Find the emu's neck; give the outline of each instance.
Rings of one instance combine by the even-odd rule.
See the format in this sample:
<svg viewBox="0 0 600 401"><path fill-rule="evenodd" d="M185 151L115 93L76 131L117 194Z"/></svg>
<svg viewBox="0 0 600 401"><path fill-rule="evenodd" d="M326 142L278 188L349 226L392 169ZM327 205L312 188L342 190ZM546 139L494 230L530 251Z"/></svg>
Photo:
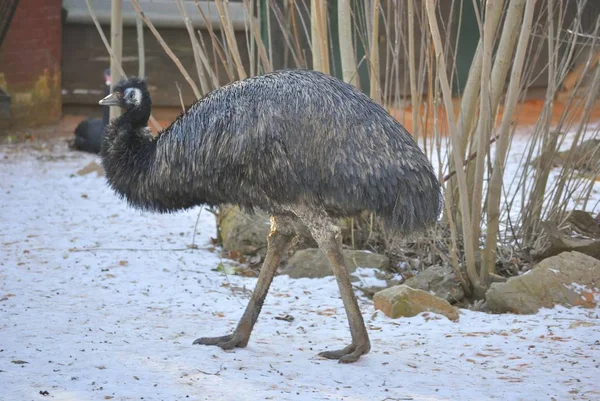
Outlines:
<svg viewBox="0 0 600 401"><path fill-rule="evenodd" d="M175 149L169 148L173 144L164 139L173 134L170 127L159 138L153 138L145 126L131 123L126 113L112 122L107 128L101 154L107 180L112 188L121 196L125 198L131 206L141 209L155 211L164 213L188 208L204 202L190 191L190 184L183 182L185 174L177 169L182 165L175 157Z"/></svg>

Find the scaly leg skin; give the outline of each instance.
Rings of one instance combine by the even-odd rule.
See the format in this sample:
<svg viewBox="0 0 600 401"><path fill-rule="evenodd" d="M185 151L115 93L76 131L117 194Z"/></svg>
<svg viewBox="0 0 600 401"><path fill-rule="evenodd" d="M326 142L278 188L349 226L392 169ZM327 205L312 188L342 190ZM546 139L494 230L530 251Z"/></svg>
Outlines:
<svg viewBox="0 0 600 401"><path fill-rule="evenodd" d="M327 256L337 280L340 292L349 322L352 340L351 344L340 350L321 352L319 356L330 359L336 359L341 363L349 363L357 361L361 356L367 354L370 350L370 343L362 315L355 296L341 250L341 231L324 212L319 213L305 209L293 210L309 228L312 235L319 245L319 247Z"/></svg>
<svg viewBox="0 0 600 401"><path fill-rule="evenodd" d="M238 347L242 348L247 346L254 325L256 322L267 294L273 278L281 259L282 254L295 235L292 218L285 216L271 216L271 228L268 239L268 245L266 257L260 272L255 289L243 315L233 333L228 335L216 337L205 337L194 340L193 344L210 345L215 345L220 347L225 350L229 350Z"/></svg>

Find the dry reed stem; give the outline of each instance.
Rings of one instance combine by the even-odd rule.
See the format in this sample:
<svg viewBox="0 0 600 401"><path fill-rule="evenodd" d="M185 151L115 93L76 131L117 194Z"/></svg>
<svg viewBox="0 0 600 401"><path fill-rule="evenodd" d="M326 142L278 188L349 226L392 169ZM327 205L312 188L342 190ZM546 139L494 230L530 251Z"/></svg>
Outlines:
<svg viewBox="0 0 600 401"><path fill-rule="evenodd" d="M231 19L229 13L228 7L223 7L222 0L215 0L219 15L221 20L222 28L225 34L226 39L229 47L232 51L231 53L236 67L239 79L246 79L247 75L244 67L241 60L233 27L231 23Z"/></svg>
<svg viewBox="0 0 600 401"><path fill-rule="evenodd" d="M217 53L221 62L224 67L230 81L234 81L235 77L234 76L228 67L227 59L224 53L224 50L220 42L216 36L211 22L206 16L204 12L200 6L197 0L194 1L200 14L204 21L210 36L213 47L213 51ZM215 70L217 70L216 59L215 61Z"/></svg>
<svg viewBox="0 0 600 401"><path fill-rule="evenodd" d="M131 4L139 15L144 21L152 32L158 41L161 45L163 49L169 56L176 65L181 73L184 77L192 89L196 98L200 98L201 94L193 80L185 69L180 61L163 39L152 23L145 15L140 6L138 0L131 0Z"/></svg>
<svg viewBox="0 0 600 401"><path fill-rule="evenodd" d="M466 260L467 274L474 288L479 291L480 281L477 272L475 262L475 249L476 239L473 238L471 226L468 201L466 197L468 192L465 173L462 168L463 158L458 152L452 152L457 176L459 192L461 196L459 204L462 216L461 222L464 241L464 249ZM442 43L435 11L435 0L426 0L426 8L429 25L435 49L439 67L438 72L438 77L440 81L444 103L446 107L451 139L454 147L459 148L460 137L457 131L451 90L446 71L446 65L443 55Z"/></svg>
<svg viewBox="0 0 600 401"><path fill-rule="evenodd" d="M182 17L192 44L194 59L198 77L202 91L202 95L206 94L211 90L205 74L203 66L203 60L206 56L203 51L196 36L191 20L188 15L184 5L183 0L176 0L176 4Z"/></svg>
<svg viewBox="0 0 600 401"><path fill-rule="evenodd" d="M356 58L352 38L351 9L350 0L339 0L338 5L338 32L340 47L340 52L342 68L342 74L344 81L354 86L357 86L357 77Z"/></svg>
<svg viewBox="0 0 600 401"><path fill-rule="evenodd" d="M379 28L380 6L380 0L373 0L372 17L372 26L370 46L370 57L369 61L370 69L370 95L373 100L379 103L381 102L380 77L379 71L380 67L379 56Z"/></svg>
<svg viewBox="0 0 600 401"><path fill-rule="evenodd" d="M414 13L414 0L407 0L408 10L408 57L409 75L412 110L412 126L417 127L418 116L418 112L417 108L421 98L420 94L417 90L417 81L415 64L414 21L415 16ZM413 128L413 135L415 135L415 139L418 143L418 137L420 133L417 128L416 132Z"/></svg>
<svg viewBox="0 0 600 401"><path fill-rule="evenodd" d="M477 151L478 155L474 164L474 168L467 169L467 184L471 191L471 220L473 237L478 246L480 234L482 214L483 184L485 169L485 159L489 145L489 141L492 116L492 111L490 103L491 93L490 89L492 61L492 57L495 32L491 30L491 20L493 17L493 8L501 2L493 0L488 0L485 4L485 14L482 29L483 44L480 92L479 120L478 121L475 140L477 145ZM487 285L487 275L482 276L480 270L480 279L483 286Z"/></svg>
<svg viewBox="0 0 600 401"><path fill-rule="evenodd" d="M487 219L487 232L485 245L482 256L481 274L494 273L495 260L494 256L497 246L497 237L499 229L500 206L505 163L510 141L510 134L513 116L521 89L523 69L529 43L536 1L528 0L525 7L515 56L512 66L511 75L507 92L501 124L498 133L498 141L496 148L494 164L488 190Z"/></svg>
<svg viewBox="0 0 600 401"><path fill-rule="evenodd" d="M272 71L272 66L268 57L266 49L260 35L260 28L255 18L251 17L250 26L250 31L255 41L257 46L260 59L266 72ZM251 8L248 0L244 0L244 5L247 11L248 15L251 16L250 12Z"/></svg>
<svg viewBox="0 0 600 401"><path fill-rule="evenodd" d="M103 43L104 43L105 47L111 58L111 59L116 60L116 58L108 41L101 27L98 19L91 5L90 0L86 0L87 7L91 17L95 25ZM151 114L150 120L154 127L159 131L163 129L156 119ZM124 70L121 64L117 63L116 65L120 72L123 77L128 77Z"/></svg>

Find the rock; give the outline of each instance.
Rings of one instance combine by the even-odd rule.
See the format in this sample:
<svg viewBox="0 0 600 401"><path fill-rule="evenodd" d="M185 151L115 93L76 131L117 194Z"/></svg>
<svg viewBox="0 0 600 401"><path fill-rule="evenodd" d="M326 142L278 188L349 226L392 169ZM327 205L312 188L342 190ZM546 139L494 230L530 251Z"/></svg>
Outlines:
<svg viewBox="0 0 600 401"><path fill-rule="evenodd" d="M600 229L600 228L590 214L584 223L581 218L577 221L569 215L568 221L579 235L569 235L564 233L559 230L557 224L553 222L543 222L542 227L546 234L546 244L541 249L532 251L532 256L537 260L545 259L559 254L565 252L574 251L588 255L600 260L600 235L595 231ZM586 228L582 227L583 223L588 225ZM582 235L588 238L581 238Z"/></svg>
<svg viewBox="0 0 600 401"><path fill-rule="evenodd" d="M406 285L399 285L382 290L376 293L373 298L375 309L380 310L389 317L393 318L404 317L412 317L424 312L431 312L443 315L453 321L458 320L459 316L458 311L445 300L435 296L429 293L418 289L414 289Z"/></svg>
<svg viewBox="0 0 600 401"><path fill-rule="evenodd" d="M258 211L252 215L244 214L238 207L228 206L224 206L221 210L218 217L218 229L222 245L225 250L238 252L247 255L254 255L258 253L262 254L266 253L267 243L267 239L270 229L270 218L268 214Z"/></svg>
<svg viewBox="0 0 600 401"><path fill-rule="evenodd" d="M319 248L311 248L297 251L288 261L281 274L286 274L293 278L320 278L333 275L329 262L327 258ZM354 273L358 267L371 268L385 270L389 268L389 260L386 256L373 253L367 251L353 250L342 250L344 259L349 272Z"/></svg>
<svg viewBox="0 0 600 401"><path fill-rule="evenodd" d="M500 313L508 312L526 314L536 313L542 307L550 308L556 305L593 307L600 302L600 261L587 255L577 252L564 252L558 255L545 259L529 272L521 276L510 278L506 283L493 283L486 294L488 311Z"/></svg>
<svg viewBox="0 0 600 401"><path fill-rule="evenodd" d="M464 298L465 294L463 289L456 279L455 271L450 267L438 266L431 266L420 273L416 276L405 281L404 284L412 288L430 292L439 297L451 303L455 303Z"/></svg>

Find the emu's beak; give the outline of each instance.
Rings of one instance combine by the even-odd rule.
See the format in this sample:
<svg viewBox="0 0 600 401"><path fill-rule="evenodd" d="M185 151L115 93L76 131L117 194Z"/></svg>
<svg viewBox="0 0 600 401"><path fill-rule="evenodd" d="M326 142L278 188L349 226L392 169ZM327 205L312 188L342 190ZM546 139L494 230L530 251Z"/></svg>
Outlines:
<svg viewBox="0 0 600 401"><path fill-rule="evenodd" d="M115 93L111 93L111 94L107 96L99 101L99 105L110 106L116 106L119 104L119 100L117 94Z"/></svg>

